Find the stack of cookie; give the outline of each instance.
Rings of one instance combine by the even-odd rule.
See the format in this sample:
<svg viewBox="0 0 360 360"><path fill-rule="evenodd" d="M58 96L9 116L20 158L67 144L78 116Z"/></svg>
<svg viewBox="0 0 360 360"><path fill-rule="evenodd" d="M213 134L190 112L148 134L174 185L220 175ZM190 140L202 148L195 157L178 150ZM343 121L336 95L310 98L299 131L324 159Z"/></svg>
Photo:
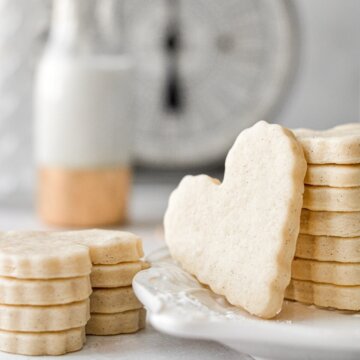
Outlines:
<svg viewBox="0 0 360 360"><path fill-rule="evenodd" d="M28 233L5 233L0 235L0 350L25 355L58 355L81 349L85 341L85 326L90 316L89 305L89 297L91 293L90 277L91 265L89 249L83 245L69 244L60 240L55 237L51 242L40 235Z"/></svg>
<svg viewBox="0 0 360 360"><path fill-rule="evenodd" d="M360 124L348 124L321 132L302 129L294 132L302 144L308 163L308 168L305 180L305 188L300 233L297 244L296 255L292 267L292 280L286 294L287 298L326 307L350 310L360 310Z"/></svg>
<svg viewBox="0 0 360 360"><path fill-rule="evenodd" d="M132 233L117 231L101 230L96 229L89 230L55 233L56 235L87 246L89 247L92 264L91 281L93 292L90 298L90 304L91 318L86 327L86 333L93 335L111 335L136 332L144 327L146 314L143 306L136 297L131 286L132 280L136 273L147 267L146 263L140 260L143 256L143 252L141 239Z"/></svg>

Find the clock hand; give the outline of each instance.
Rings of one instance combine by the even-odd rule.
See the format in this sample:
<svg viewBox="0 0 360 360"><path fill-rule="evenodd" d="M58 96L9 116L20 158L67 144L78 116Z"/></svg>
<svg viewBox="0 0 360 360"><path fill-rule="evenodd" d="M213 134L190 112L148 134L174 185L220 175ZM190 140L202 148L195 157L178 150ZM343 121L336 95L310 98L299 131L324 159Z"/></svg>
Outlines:
<svg viewBox="0 0 360 360"><path fill-rule="evenodd" d="M182 86L179 69L178 60L181 44L181 40L179 16L179 4L178 0L168 0L169 16L169 20L164 41L164 47L167 59L167 65L164 92L164 107L167 112L179 113L183 110L184 104L184 100Z"/></svg>

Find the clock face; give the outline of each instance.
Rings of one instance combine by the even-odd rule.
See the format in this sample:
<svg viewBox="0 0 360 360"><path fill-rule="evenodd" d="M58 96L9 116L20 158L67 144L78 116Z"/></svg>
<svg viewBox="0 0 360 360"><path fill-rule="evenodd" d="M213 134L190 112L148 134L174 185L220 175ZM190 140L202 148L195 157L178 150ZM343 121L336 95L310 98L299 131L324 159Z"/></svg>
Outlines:
<svg viewBox="0 0 360 360"><path fill-rule="evenodd" d="M254 0L128 0L125 4L128 44L136 65L135 85L137 130L136 135L136 156L140 164L170 167L205 165L217 161L223 157L240 131L261 119L268 119L273 108L281 99L289 76L292 57L292 32L291 19L286 3L282 1Z"/></svg>

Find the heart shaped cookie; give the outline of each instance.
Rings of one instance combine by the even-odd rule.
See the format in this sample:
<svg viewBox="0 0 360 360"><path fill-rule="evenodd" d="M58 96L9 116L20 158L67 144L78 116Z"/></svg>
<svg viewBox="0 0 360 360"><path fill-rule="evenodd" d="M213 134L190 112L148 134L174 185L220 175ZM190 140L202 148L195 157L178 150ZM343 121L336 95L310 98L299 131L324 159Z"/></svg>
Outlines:
<svg viewBox="0 0 360 360"><path fill-rule="evenodd" d="M306 163L302 149L290 131L278 125L271 125L262 121L240 134L226 159L224 179L222 183L205 175L185 177L171 196L164 220L166 242L173 257L181 264L183 268L196 276L200 282L209 285L214 292L224 295L230 303L242 307L251 313L264 318L274 317L281 310L285 289L290 281L291 263L294 255L299 228Z"/></svg>

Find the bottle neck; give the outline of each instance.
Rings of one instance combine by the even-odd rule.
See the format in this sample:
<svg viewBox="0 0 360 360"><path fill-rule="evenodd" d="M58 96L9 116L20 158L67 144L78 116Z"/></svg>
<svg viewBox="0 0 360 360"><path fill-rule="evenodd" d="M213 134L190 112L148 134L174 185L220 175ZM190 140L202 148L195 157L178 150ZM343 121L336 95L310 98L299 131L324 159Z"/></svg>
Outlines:
<svg viewBox="0 0 360 360"><path fill-rule="evenodd" d="M54 4L52 23L48 47L52 50L65 53L87 55L95 54L102 55L121 54L124 48L123 37L121 1L115 0L56 0Z"/></svg>

